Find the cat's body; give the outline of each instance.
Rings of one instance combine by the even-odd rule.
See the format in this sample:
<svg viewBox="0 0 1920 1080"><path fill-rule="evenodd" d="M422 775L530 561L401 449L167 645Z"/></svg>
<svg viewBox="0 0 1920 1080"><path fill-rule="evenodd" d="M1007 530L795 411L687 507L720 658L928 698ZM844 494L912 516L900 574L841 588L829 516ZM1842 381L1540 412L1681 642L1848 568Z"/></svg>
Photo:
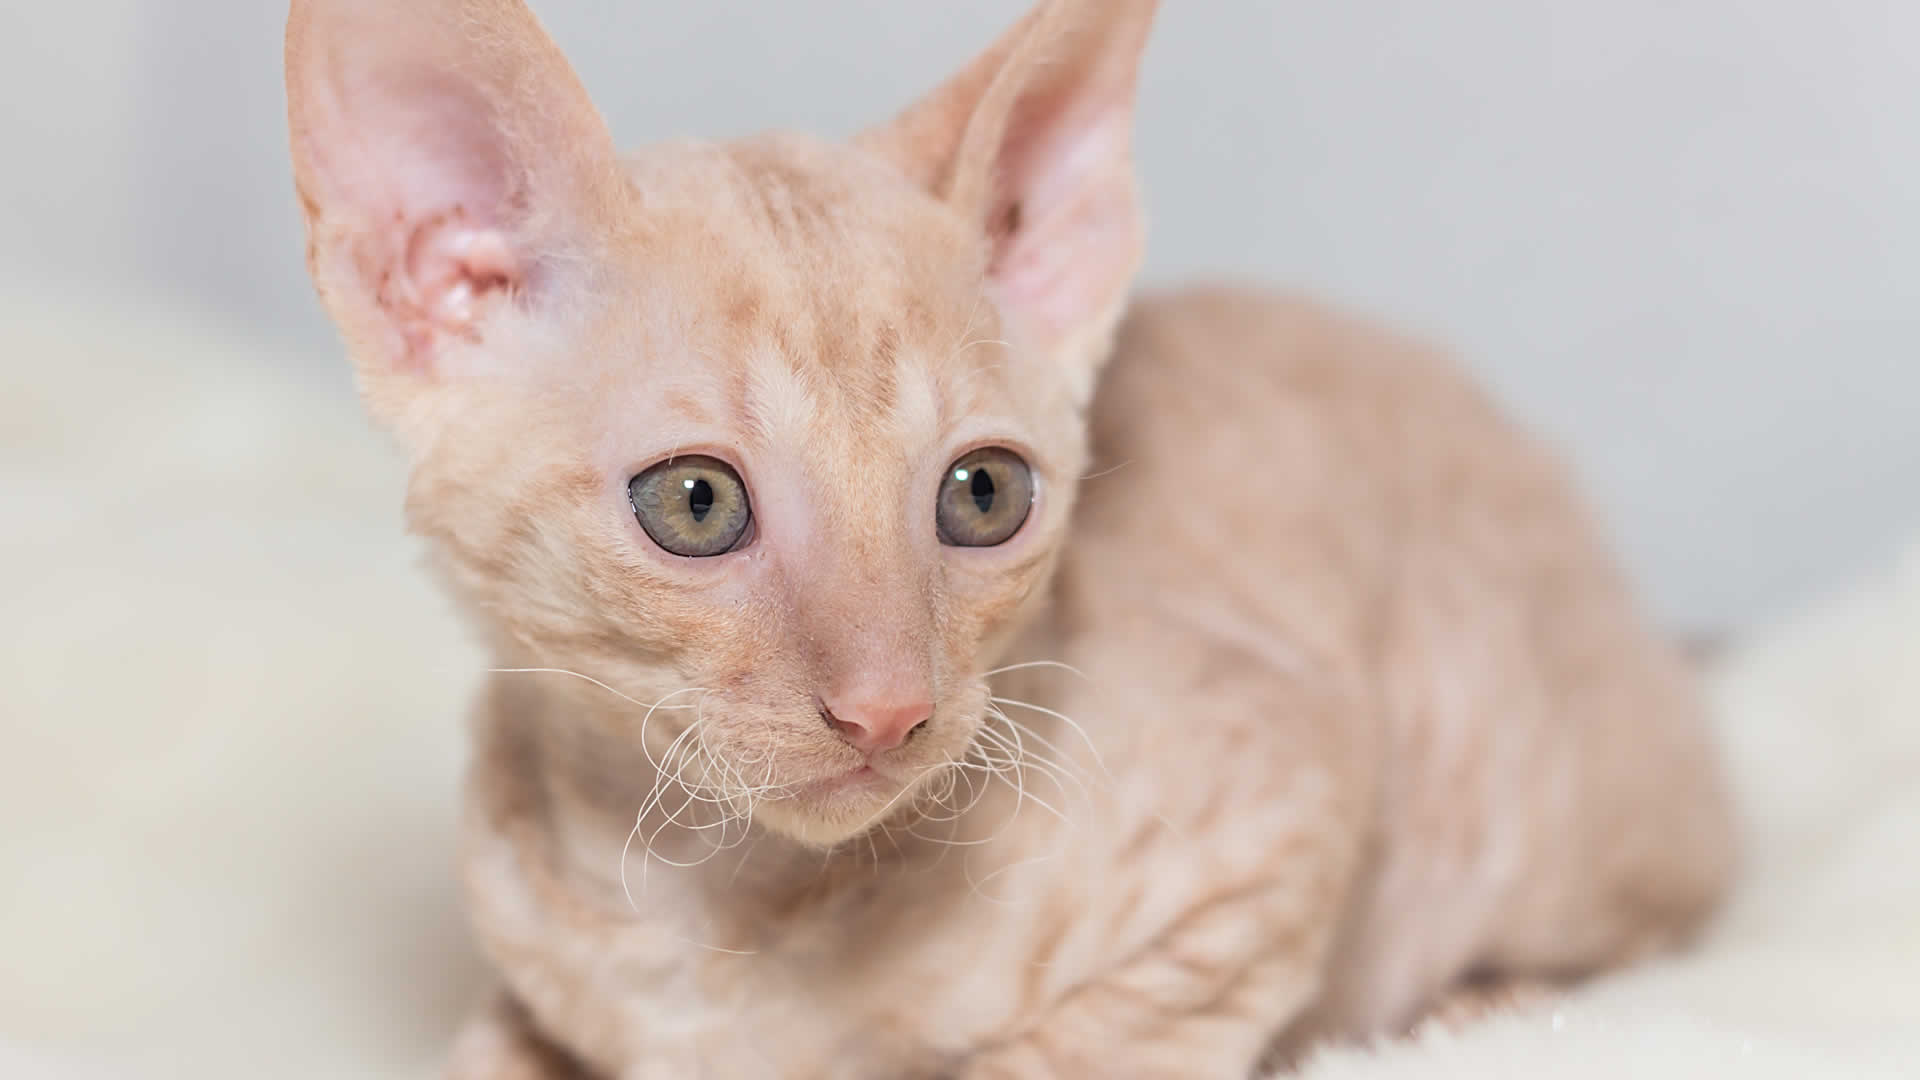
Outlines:
<svg viewBox="0 0 1920 1080"><path fill-rule="evenodd" d="M316 280L354 347L368 401L416 453L409 516L502 667L479 708L463 867L475 923L508 993L461 1041L459 1077L1005 1077L1236 1076L1319 1037L1392 1030L1468 978L1575 978L1682 935L1709 910L1729 874L1729 827L1706 735L1675 657L1643 629L1558 470L1438 357L1309 305L1223 290L1147 299L1120 320L1140 241L1126 156L1127 100L1153 4L1051 1L925 103L847 147L793 137L662 147L623 164L558 55L516 0L299 0L289 32L289 93Z"/></svg>
<svg viewBox="0 0 1920 1080"><path fill-rule="evenodd" d="M599 688L501 674L481 713L467 881L483 937L541 1027L600 1069L629 1076L860 1076L964 1075L1063 1075L1238 1076L1272 1037L1290 1051L1315 1037L1392 1030L1440 1000L1466 976L1554 980L1614 965L1685 932L1724 887L1730 849L1711 756L1683 675L1665 648L1641 634L1554 466L1437 356L1310 304L1220 289L1145 299L1131 313L1093 411L1093 465L1048 612L1006 656L1000 692L1080 719L1092 742L1044 713L1024 718L1074 779L1024 778L1067 822L994 785L961 822L892 829L824 854L698 840L667 853L688 870L630 855L626 889L615 874L634 819L625 779L646 768L598 739L566 751L551 735L607 701ZM1159 508L1209 498L1220 514L1198 532Z"/></svg>

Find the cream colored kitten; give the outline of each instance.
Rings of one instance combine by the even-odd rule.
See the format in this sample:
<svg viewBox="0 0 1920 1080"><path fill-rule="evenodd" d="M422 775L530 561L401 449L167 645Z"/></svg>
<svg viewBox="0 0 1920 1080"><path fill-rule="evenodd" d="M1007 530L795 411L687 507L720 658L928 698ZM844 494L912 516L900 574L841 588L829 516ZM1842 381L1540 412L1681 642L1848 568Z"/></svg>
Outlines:
<svg viewBox="0 0 1920 1080"><path fill-rule="evenodd" d="M1217 290L1125 302L1142 243L1129 156L1131 98L1152 0L1050 0L925 101L847 145L788 135L665 146L623 160L568 66L519 0L295 0L287 56L294 158L318 288L349 341L368 404L414 454L408 514L503 668L479 707L464 861L473 919L507 989L455 1051L459 1077L1237 1077L1318 1037L1387 1031L1429 1010L1464 979L1571 979L1668 942L1699 922L1730 876L1729 829L1714 762L1680 664L1642 626L1559 470L1435 355L1302 302Z"/></svg>

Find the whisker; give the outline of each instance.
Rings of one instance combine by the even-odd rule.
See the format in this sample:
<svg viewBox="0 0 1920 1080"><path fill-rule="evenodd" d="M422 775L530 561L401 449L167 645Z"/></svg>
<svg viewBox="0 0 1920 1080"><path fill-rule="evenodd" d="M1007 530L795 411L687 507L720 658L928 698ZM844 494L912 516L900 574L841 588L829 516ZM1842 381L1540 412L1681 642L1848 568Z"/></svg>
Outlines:
<svg viewBox="0 0 1920 1080"><path fill-rule="evenodd" d="M1075 720L1063 713L1029 702L996 696L989 699L995 704L1009 705L1030 710L1057 719L1072 729L1086 745L1100 769L1110 780L1114 779L1097 745L1086 730Z"/></svg>
<svg viewBox="0 0 1920 1080"><path fill-rule="evenodd" d="M626 862L633 838L640 831L648 816L661 800L667 787L667 773L663 769L656 774L654 785L647 799L636 814L634 827L623 846L618 871L620 881L631 910L638 912L638 907L631 890L626 870ZM658 828L648 835L643 849L642 870L642 890L644 894L647 878L647 869L653 856L652 845L659 833ZM663 756L671 760L677 749L692 730L691 726L674 739Z"/></svg>
<svg viewBox="0 0 1920 1080"><path fill-rule="evenodd" d="M981 734L1002 742L1002 746L1015 756L1013 760L1015 767L1000 775L1003 780L1015 786L1017 795L1015 812L1017 816L1019 806L1031 801L1051 813L1063 823L1070 823L1068 818L1056 808L1030 791L1025 783L1025 769L1020 767L1024 753L1017 745L1010 745L1003 741L1005 737L989 728L983 728Z"/></svg>
<svg viewBox="0 0 1920 1080"><path fill-rule="evenodd" d="M1057 851L1044 854L1010 862L989 873L984 877L977 880L969 878L969 884L976 894L989 901L1004 906L1011 906L1013 902L1008 900L996 900L979 891L981 887L1005 874L1023 867L1039 864L1056 857Z"/></svg>
<svg viewBox="0 0 1920 1080"><path fill-rule="evenodd" d="M669 935L681 943L712 952L730 955L743 956L759 956L759 950L737 950L709 944L692 940L680 935L670 933Z"/></svg>
<svg viewBox="0 0 1920 1080"><path fill-rule="evenodd" d="M1132 463L1130 459L1103 470L1082 476L1080 480L1084 482L1110 475L1122 470Z"/></svg>
<svg viewBox="0 0 1920 1080"><path fill-rule="evenodd" d="M679 690L673 691L656 700L653 704L645 707L647 711L642 717L638 732L638 741L643 754L658 774L663 770L662 764L653 760L651 753L647 747L646 730L654 712L662 708L676 709L693 708L696 712L695 726L697 727L706 696L712 692L710 689L698 687L684 687ZM700 692L702 696L690 706L663 706L664 702L682 694L691 692Z"/></svg>
<svg viewBox="0 0 1920 1080"><path fill-rule="evenodd" d="M640 701L597 679L583 673L564 668L542 667L518 668L506 668L495 667L486 669L487 673L512 674L556 674L568 676L596 686L640 708L651 708L648 704ZM693 706L678 706L677 708L688 708Z"/></svg>
<svg viewBox="0 0 1920 1080"><path fill-rule="evenodd" d="M1009 349L1013 348L1010 342L1000 339L974 338L966 341L954 349L950 354L950 361L956 359L962 354L971 349L983 345L991 345ZM1003 366L1004 362L1002 361L987 366Z"/></svg>
<svg viewBox="0 0 1920 1080"><path fill-rule="evenodd" d="M1082 779L1083 771L1060 746L1028 725L1023 723L996 709L993 714L1010 727L1018 730L1027 738L1036 742L1052 754L1053 759L1043 759L1048 764L1069 773L1077 782Z"/></svg>
<svg viewBox="0 0 1920 1080"><path fill-rule="evenodd" d="M1053 668L1067 671L1084 679L1091 679L1083 671L1071 665L1062 662L1049 660L1040 660L1012 664L990 670L981 674L984 678L1015 671L1037 668Z"/></svg>

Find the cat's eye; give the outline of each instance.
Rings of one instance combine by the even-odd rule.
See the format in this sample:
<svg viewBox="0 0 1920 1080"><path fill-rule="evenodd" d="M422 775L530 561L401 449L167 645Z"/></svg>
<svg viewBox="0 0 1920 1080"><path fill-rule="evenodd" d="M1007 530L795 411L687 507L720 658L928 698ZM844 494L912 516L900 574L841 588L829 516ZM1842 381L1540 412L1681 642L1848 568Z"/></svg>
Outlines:
<svg viewBox="0 0 1920 1080"><path fill-rule="evenodd" d="M714 557L737 549L747 536L752 519L746 488L737 473L727 464L711 457L690 456L671 459L646 469L629 482L629 499L640 525L661 548L676 555L694 558Z"/></svg>
<svg viewBox="0 0 1920 1080"><path fill-rule="evenodd" d="M1014 452L997 446L973 451L952 464L941 481L936 510L936 523L941 542L955 547L992 547L1012 539L1026 521L1034 499L1034 479L1028 464Z"/></svg>

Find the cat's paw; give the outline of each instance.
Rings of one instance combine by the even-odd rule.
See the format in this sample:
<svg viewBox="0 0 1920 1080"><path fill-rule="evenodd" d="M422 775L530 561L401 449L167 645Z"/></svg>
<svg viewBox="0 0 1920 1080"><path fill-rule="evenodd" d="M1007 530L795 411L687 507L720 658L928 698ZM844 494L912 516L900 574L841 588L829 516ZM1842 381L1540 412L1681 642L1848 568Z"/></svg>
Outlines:
<svg viewBox="0 0 1920 1080"><path fill-rule="evenodd" d="M1495 980L1462 984L1446 992L1415 1022L1414 1031L1418 1032L1434 1028L1458 1030L1500 1015L1534 1011L1551 1006L1564 992L1559 986L1543 980L1520 977L1504 977Z"/></svg>

